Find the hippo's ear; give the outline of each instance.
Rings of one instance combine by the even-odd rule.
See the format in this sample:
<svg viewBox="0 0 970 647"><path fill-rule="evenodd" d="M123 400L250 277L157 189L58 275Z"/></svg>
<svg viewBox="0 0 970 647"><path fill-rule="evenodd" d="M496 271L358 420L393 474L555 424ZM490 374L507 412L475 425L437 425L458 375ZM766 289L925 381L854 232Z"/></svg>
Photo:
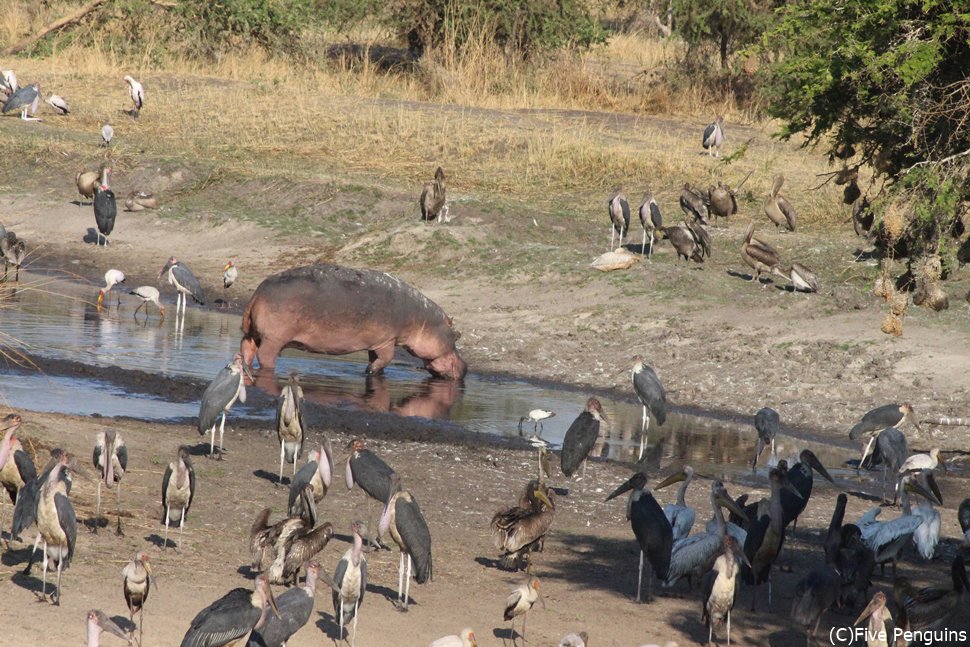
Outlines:
<svg viewBox="0 0 970 647"><path fill-rule="evenodd" d="M455 330L454 333L454 338L456 342L461 339L462 333L459 331Z"/></svg>
<svg viewBox="0 0 970 647"><path fill-rule="evenodd" d="M453 320L450 316L446 316L447 324L448 322L449 327L453 327Z"/></svg>

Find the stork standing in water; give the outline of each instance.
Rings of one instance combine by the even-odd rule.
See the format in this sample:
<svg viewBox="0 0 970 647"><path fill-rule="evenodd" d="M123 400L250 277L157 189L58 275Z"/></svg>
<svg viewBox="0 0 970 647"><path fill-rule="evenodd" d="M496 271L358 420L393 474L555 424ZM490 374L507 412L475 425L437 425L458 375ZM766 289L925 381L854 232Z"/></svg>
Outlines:
<svg viewBox="0 0 970 647"><path fill-rule="evenodd" d="M663 221L659 206L652 193L648 191L644 195L639 211L639 217L643 230L643 239L641 247L641 255L643 255L647 249L647 238L649 234L649 256L652 257L652 253L654 242L655 231L663 229Z"/></svg>
<svg viewBox="0 0 970 647"><path fill-rule="evenodd" d="M614 241L617 234L619 239L617 246L622 247L623 239L628 232L630 223L630 213L629 204L625 195L619 188L615 188L608 202L608 215L610 219L611 235L610 251L614 251Z"/></svg>
<svg viewBox="0 0 970 647"><path fill-rule="evenodd" d="M101 237L105 239L104 246L108 245L110 235L114 229L117 213L117 206L115 196L110 187L110 179L111 167L103 166L100 184L95 189L93 207L98 234L97 242L100 246Z"/></svg>
<svg viewBox="0 0 970 647"><path fill-rule="evenodd" d="M294 372L289 376L288 381L282 390L278 403L276 417L276 428L280 445L280 462L278 484L282 484L283 465L285 460L293 465L293 476L296 476L296 465L301 454L305 436L305 431L302 412L303 402L303 391L300 385L298 374Z"/></svg>
<svg viewBox="0 0 970 647"><path fill-rule="evenodd" d="M179 527L179 541L176 547L180 551L185 520L194 496L196 485L195 473L187 447L183 445L178 448L177 459L169 464L163 476L162 489L162 503L164 511L165 534L163 542L163 548L167 548L168 542L167 538L170 523L177 523Z"/></svg>
<svg viewBox="0 0 970 647"><path fill-rule="evenodd" d="M640 447L638 461L642 460L647 444L647 432L649 425L648 411L657 421L658 426L663 426L666 420L667 413L666 394L665 390L657 375L651 367L644 364L643 359L640 355L636 355L633 359L631 374L634 390L642 406L643 412L641 427Z"/></svg>
<svg viewBox="0 0 970 647"><path fill-rule="evenodd" d="M224 293L223 302L227 308L232 306L227 297L228 290L235 282L238 277L238 271L233 261L229 260L223 267L223 277Z"/></svg>
<svg viewBox="0 0 970 647"><path fill-rule="evenodd" d="M354 521L351 525L353 544L343 555L336 567L333 579L333 599L334 611L340 630L339 639L343 641L344 633L344 628L353 618L353 636L351 640L351 647L355 643L357 620L367 584L367 561L363 554L362 522Z"/></svg>
<svg viewBox="0 0 970 647"><path fill-rule="evenodd" d="M164 307L160 303L160 293L158 289L152 286L140 286L129 292L129 294L136 296L142 301L133 313L133 317L137 319L137 313L142 307L146 307L146 323L148 318L148 314L147 303L154 303L158 309L161 319L164 319Z"/></svg>
<svg viewBox="0 0 970 647"><path fill-rule="evenodd" d="M142 645L143 631L143 615L144 605L149 595L153 579L152 568L148 554L140 550L125 567L122 572L123 578L123 591L130 615L130 620L132 624L135 613L139 614L139 645Z"/></svg>
<svg viewBox="0 0 970 647"><path fill-rule="evenodd" d="M315 600L315 589L321 566L315 561L309 561L306 566L306 577L304 585L300 587L293 587L282 593L276 600L279 611L279 618L269 613L263 626L253 631L246 643L246 647L285 647L287 641L307 624L312 614Z"/></svg>
<svg viewBox="0 0 970 647"><path fill-rule="evenodd" d="M126 278L125 274L121 271L116 269L110 269L104 274L105 287L99 290L99 294L97 303L99 310L102 306L105 295L109 293L115 285L118 285L125 282ZM120 306L120 293L118 296L118 306Z"/></svg>
<svg viewBox="0 0 970 647"><path fill-rule="evenodd" d="M525 634L526 616L538 599L545 608L544 600L539 596L539 579L531 576L527 581L512 592L507 599L503 616L505 620L511 623L511 635L514 645L515 641L514 619L519 616L523 616L522 637L525 643Z"/></svg>
<svg viewBox="0 0 970 647"><path fill-rule="evenodd" d="M100 638L102 633L106 631L125 640L130 644L130 636L125 632L101 610L90 610L87 615L87 647L100 647Z"/></svg>
<svg viewBox="0 0 970 647"><path fill-rule="evenodd" d="M21 417L17 414L9 414L4 418L2 430L4 436L0 440L0 483L8 493L12 504L16 507L20 494L25 486L36 478L36 469L28 454L24 451L22 445L15 435L22 422ZM0 513L0 534L4 524L5 514ZM11 539L15 534L11 533Z"/></svg>
<svg viewBox="0 0 970 647"><path fill-rule="evenodd" d="M258 630L264 627L270 611L279 619L281 615L266 576L261 575L256 578L254 591L244 588L234 589L204 609L194 618L181 643L181 647L225 647L234 644L254 629Z"/></svg>
<svg viewBox="0 0 970 647"><path fill-rule="evenodd" d="M752 465L752 470L754 470L761 455L765 448L770 445L771 449L771 455L775 456L775 438L780 428L780 417L777 411L769 407L764 407L757 412L755 418L754 423L758 436L755 456Z"/></svg>
<svg viewBox="0 0 970 647"><path fill-rule="evenodd" d="M180 307L181 309L183 326L185 310L187 303L187 296L191 296L200 305L205 305L205 298L203 290L197 278L190 269L173 256L168 261L157 276L160 280L167 272L169 284L176 288L178 295L176 311L176 320L178 321Z"/></svg>
<svg viewBox="0 0 970 647"><path fill-rule="evenodd" d="M709 156L719 157L719 150L723 143L724 139L723 125L724 121L723 116L717 114L715 120L706 127L703 133L702 144L703 148L708 151Z"/></svg>
<svg viewBox="0 0 970 647"><path fill-rule="evenodd" d="M413 562L415 582L422 585L433 578L431 543L431 536L425 519L416 500L410 492L401 489L399 476L395 475L391 484L391 493L379 523L379 533L382 537L388 530L400 549L398 601L397 606L399 610L407 612L412 566ZM405 577L405 554L407 558L407 573Z"/></svg>
<svg viewBox="0 0 970 647"><path fill-rule="evenodd" d="M333 471L332 454L329 450L329 441L325 440L319 450L310 451L307 461L294 476L290 485L288 501L288 515L293 516L304 516L310 519L314 527L317 522L316 506L325 498L331 485ZM303 494L309 488L309 496L304 498Z"/></svg>
<svg viewBox="0 0 970 647"><path fill-rule="evenodd" d="M7 99L2 108L3 115L15 110L21 111L21 119L25 121L41 121L41 119L33 116L27 117L28 111L31 115L35 114L38 108L40 96L40 89L38 84L33 84L17 90Z"/></svg>
<svg viewBox="0 0 970 647"><path fill-rule="evenodd" d="M207 387L202 397L197 427L200 434L204 436L208 431L211 435L210 451L209 458L214 457L216 423L221 413L219 452L220 461L224 452L223 442L226 414L238 399L243 404L246 400L245 378L248 373L248 369L245 365L241 354L236 352L231 363L226 365Z"/></svg>
<svg viewBox="0 0 970 647"><path fill-rule="evenodd" d="M627 515L640 548L640 558L636 602L640 602L644 561L645 555L658 578L662 580L667 578L670 565L673 536L672 528L663 511L646 486L647 478L644 473L638 472L607 497L608 501L632 489ZM652 579L648 574L648 601L652 601Z"/></svg>
<svg viewBox="0 0 970 647"><path fill-rule="evenodd" d="M864 460L872 444L881 431L891 427L898 429L907 421L911 421L917 431L921 431L914 409L908 402L901 404L886 404L871 410L865 414L860 422L853 426L849 433L850 439L856 441L868 436L868 441L863 451L862 460Z"/></svg>
<svg viewBox="0 0 970 647"><path fill-rule="evenodd" d="M128 85L129 96L132 101L133 105L132 117L136 117L139 115L144 103L144 89L141 83L129 75L127 75L123 78Z"/></svg>
<svg viewBox="0 0 970 647"><path fill-rule="evenodd" d="M527 416L520 417L518 425L518 431L520 436L523 435L522 426L526 421L530 421L534 423L534 434L537 434L541 436L543 429L542 422L545 420L556 416L555 412L543 409L538 409L530 410Z"/></svg>
<svg viewBox="0 0 970 647"><path fill-rule="evenodd" d="M608 420L603 412L602 407L598 399L592 397L587 400L586 408L576 419L569 428L564 437L560 456L562 473L567 477L571 477L582 463L583 469L582 479L585 477L586 463L589 455L592 450L599 435L600 423Z"/></svg>
<svg viewBox="0 0 970 647"><path fill-rule="evenodd" d="M52 599L53 604L59 606L61 595L61 572L70 565L75 549L77 533L77 518L72 504L67 495L67 487L61 478L62 472L68 468L69 456L64 452L50 471L41 489L37 512L37 525L44 543L42 599L46 600L46 578L49 560L56 562L57 576L57 600Z"/></svg>
<svg viewBox="0 0 970 647"><path fill-rule="evenodd" d="M97 532L98 525L100 518L101 486L102 482L110 489L117 486L117 523L116 532L119 536L123 536L121 524L120 497L121 481L127 468L128 454L124 441L121 436L112 429L108 429L97 434L92 461L100 476L97 491L97 497L96 514L94 522L94 531Z"/></svg>

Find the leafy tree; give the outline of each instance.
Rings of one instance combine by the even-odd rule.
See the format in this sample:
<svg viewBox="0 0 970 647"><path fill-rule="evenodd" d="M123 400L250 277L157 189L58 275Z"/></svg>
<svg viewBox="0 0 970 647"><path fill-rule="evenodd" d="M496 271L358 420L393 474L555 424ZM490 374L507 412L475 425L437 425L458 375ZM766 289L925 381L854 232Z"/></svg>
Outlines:
<svg viewBox="0 0 970 647"><path fill-rule="evenodd" d="M317 13L316 0L180 0L176 7L186 30L195 35L195 40L203 49L211 51L222 49L247 46L254 42L270 49L287 49L294 44L298 34Z"/></svg>
<svg viewBox="0 0 970 647"><path fill-rule="evenodd" d="M727 69L732 54L754 43L768 26L775 4L775 0L672 0L671 5L674 30L689 46L689 55L695 56L703 51L705 45L717 46L721 69Z"/></svg>
<svg viewBox="0 0 970 647"><path fill-rule="evenodd" d="M877 227L883 253L907 256L940 253L964 233L957 206L970 196L970 77L970 6L962 0L798 0L781 9L779 22L764 38L763 47L780 50L778 60L767 68L765 87L770 114L784 121L783 138L804 134L808 145L823 144L832 159L841 158L854 168L869 162L889 189L876 213L904 215L902 226L893 226L882 216Z"/></svg>

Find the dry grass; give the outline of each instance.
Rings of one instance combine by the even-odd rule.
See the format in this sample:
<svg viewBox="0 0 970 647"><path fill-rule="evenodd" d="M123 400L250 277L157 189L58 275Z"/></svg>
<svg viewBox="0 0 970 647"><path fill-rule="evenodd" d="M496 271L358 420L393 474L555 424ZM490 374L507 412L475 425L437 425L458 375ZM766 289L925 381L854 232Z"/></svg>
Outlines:
<svg viewBox="0 0 970 647"><path fill-rule="evenodd" d="M478 200L523 203L540 212L584 212L616 184L626 186L632 203L648 187L673 206L685 179L705 187L721 177L734 186L750 169L754 171L745 188L751 210L758 210L775 171L789 178L786 191L800 212L800 224L843 222L835 188L809 193L816 173L827 169L823 160L772 140L766 125L739 128L751 118L729 102L712 102L702 87L677 94L651 79L650 72L670 64L680 45L627 33L585 54L565 55L537 66L507 60L490 41L480 40L441 49L410 72L386 73L365 58L304 66L254 50L208 63L190 59L171 59L159 70L149 50L140 60L131 61L101 44L57 50L47 58L9 61L24 82L40 82L45 94L57 93L68 98L74 111L67 119L47 115L46 125L32 129L12 119L1 120L0 135L6 146L72 166L95 162L101 124L110 120L116 132L114 155L142 158L196 158L210 161L220 170L262 177L283 175L296 180L331 175L409 191L443 163L456 193ZM746 156L729 168L701 154L700 133L714 109L727 115L728 153L750 138ZM0 42L61 14L66 3L54 3L48 14L39 11L26 22L23 14L8 11L0 22ZM143 80L147 91L146 107L138 121L122 113L129 107L122 77L129 73ZM370 30L354 36L380 40L386 35ZM659 112L670 113L667 117L645 117Z"/></svg>

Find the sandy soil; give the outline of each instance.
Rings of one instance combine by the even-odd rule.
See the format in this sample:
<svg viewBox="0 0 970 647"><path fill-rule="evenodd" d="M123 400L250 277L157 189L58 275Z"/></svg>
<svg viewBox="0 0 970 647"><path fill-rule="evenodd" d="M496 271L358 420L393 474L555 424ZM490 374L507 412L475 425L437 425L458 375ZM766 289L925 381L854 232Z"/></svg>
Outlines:
<svg viewBox="0 0 970 647"><path fill-rule="evenodd" d="M701 269L675 266L668 247L625 273L599 274L586 268L605 243L599 218L576 235L596 242L560 249L526 243L497 255L558 255L558 271L490 275L454 249L440 246L433 261L394 264L394 271L443 305L462 331L461 350L473 371L497 371L628 393L626 369L633 353L644 353L666 383L671 403L743 418L767 403L780 408L786 425L844 442L847 427L871 406L907 398L922 416L964 414L970 380L965 304L954 296L952 310L939 316L911 306L903 338L892 339L878 331L885 307L865 292L864 268L851 260L857 242L847 235L765 233L771 242L799 250L810 266L823 269L824 289L818 296L793 295L768 283L764 290L744 281L748 271L736 253L744 221L715 231L715 258ZM75 562L65 576L62 609L35 603L38 580L16 575L27 556L16 543L0 566L0 627L14 627L15 644L79 644L83 639L83 612L95 606L122 617L121 568L136 550L147 547L161 578L146 612L146 645L175 645L196 612L233 587L251 585L246 576L248 526L258 510L269 503L282 512L286 495L265 476L274 471L277 441L250 423L234 421L225 462L196 459L201 491L190 518L182 555L158 548L161 475L178 444L200 442L193 428L25 413L24 435L48 446L63 446L86 460L96 432L107 423L123 432L132 453L132 467L124 482L125 538L81 530ZM227 258L237 258L242 278L229 297L239 305L267 273L318 258L363 265L369 249L381 246L403 258L435 252L437 234L462 244L505 225L471 210L444 228L400 221L400 212L384 207L375 214L377 232L322 250L311 242L209 212L175 220L154 213L122 214L109 248L94 248L90 207L71 205L70 181L44 194L13 194L0 198L5 222L31 243L33 268L64 270L94 284L109 266L124 269L131 285L152 284L165 259L174 253L194 269L212 295L220 292L221 267ZM390 603L396 583L397 554L381 552L370 556L372 584L358 626L361 645L422 644L467 625L475 628L481 644L497 644L509 635L500 617L505 596L524 578L496 569L487 520L498 507L510 504L534 470L531 456L518 450L384 438L374 446L402 474L428 516L435 547L435 581L412 589L415 606L405 616ZM624 466L599 464L560 501L552 534L536 564L547 606L530 614L529 642L549 646L567 631L588 630L594 645L633 645L672 638L689 645L705 639L698 599L670 597L642 607L631 603L637 554L621 503L602 504L604 496L629 475ZM837 489L820 486L798 528L807 532L789 544L795 571L776 576L772 610L736 614L733 639L737 644L782 645L801 638L787 620L794 585L821 556L820 541ZM376 517L377 508L340 486L323 502L322 517L333 522L339 535L321 558L330 571L345 548L350 520L358 516ZM335 634L328 595L318 592L318 614L290 645L315 645ZM927 426L923 435L910 436L912 446L965 451L965 429ZM947 567L942 559L930 566L910 561L902 569L920 582L945 582ZM92 516L95 483L79 479L74 501L82 520ZM728 484L734 494L764 492L763 478ZM943 535L956 538L955 498L944 512ZM853 495L847 517L852 520L873 502ZM688 495L691 503L705 511L707 497L701 484ZM831 613L822 625L847 624L855 618ZM123 196L134 181L119 172L117 193ZM346 432L327 430L340 448L350 439ZM743 589L739 605L750 604L751 591ZM518 223L524 240L533 225ZM956 550L951 542L940 550L949 557ZM858 483L840 483L842 489L859 490ZM391 195L389 201L411 201L413 197Z"/></svg>

